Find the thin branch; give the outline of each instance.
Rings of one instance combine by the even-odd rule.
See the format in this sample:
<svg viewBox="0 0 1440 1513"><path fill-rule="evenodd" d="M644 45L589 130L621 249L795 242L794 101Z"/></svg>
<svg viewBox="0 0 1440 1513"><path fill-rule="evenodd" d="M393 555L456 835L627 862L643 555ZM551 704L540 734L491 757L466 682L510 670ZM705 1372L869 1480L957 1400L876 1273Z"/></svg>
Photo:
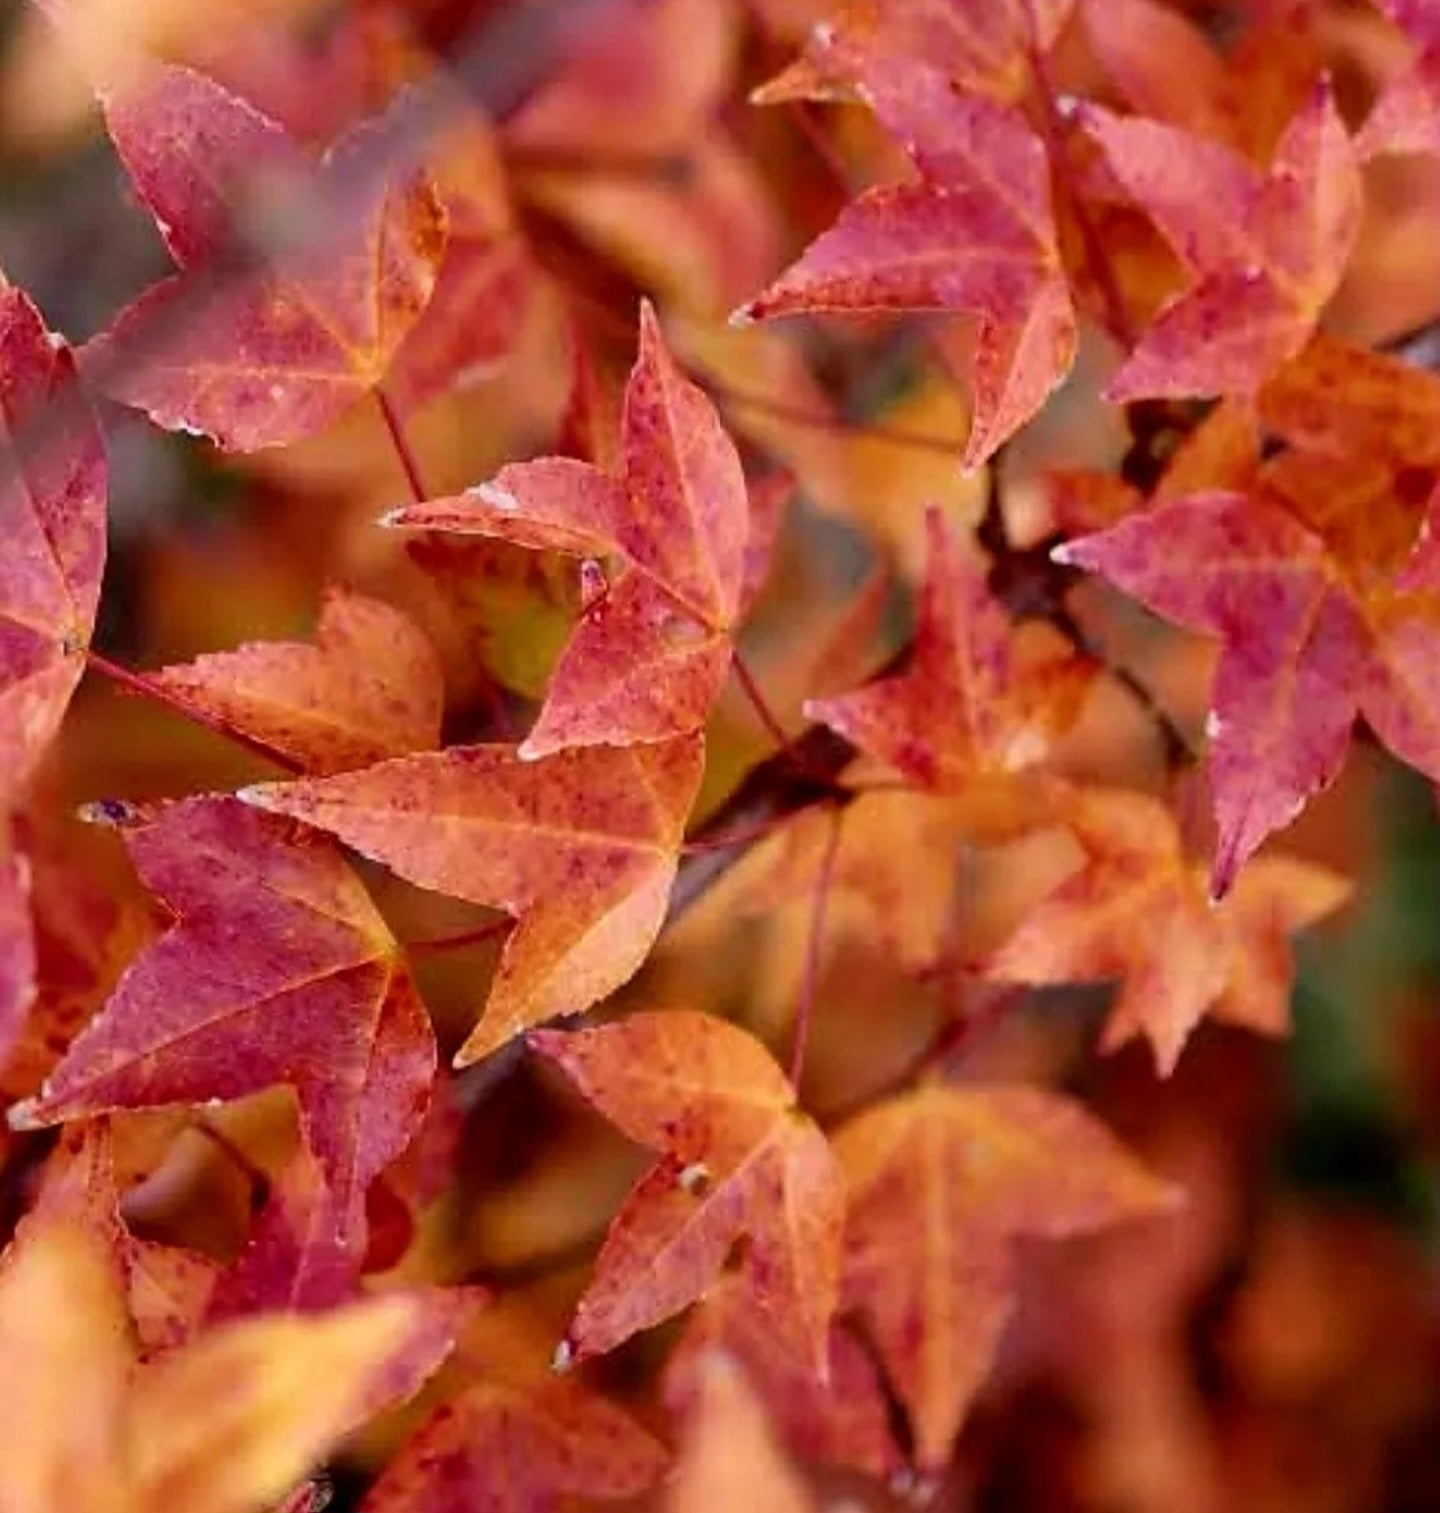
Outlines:
<svg viewBox="0 0 1440 1513"><path fill-rule="evenodd" d="M739 684L762 725L780 750L786 750L791 742L771 709L757 681L737 649L732 656L732 666Z"/></svg>

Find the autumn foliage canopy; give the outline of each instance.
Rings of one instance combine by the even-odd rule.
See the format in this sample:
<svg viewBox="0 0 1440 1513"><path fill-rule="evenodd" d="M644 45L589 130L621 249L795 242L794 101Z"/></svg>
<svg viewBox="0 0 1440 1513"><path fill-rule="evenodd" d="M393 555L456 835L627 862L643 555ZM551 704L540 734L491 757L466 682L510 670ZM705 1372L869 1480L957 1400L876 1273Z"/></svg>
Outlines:
<svg viewBox="0 0 1440 1513"><path fill-rule="evenodd" d="M1440 396L1440 4L1435 0L271 0L34 0L0 53L0 151L25 187L0 220L0 1338L0 1513L545 1513L606 1507L709 1513L898 1508L1362 1513L1440 1500L1440 1294L1423 1244L1440 1118L1440 896Z"/></svg>

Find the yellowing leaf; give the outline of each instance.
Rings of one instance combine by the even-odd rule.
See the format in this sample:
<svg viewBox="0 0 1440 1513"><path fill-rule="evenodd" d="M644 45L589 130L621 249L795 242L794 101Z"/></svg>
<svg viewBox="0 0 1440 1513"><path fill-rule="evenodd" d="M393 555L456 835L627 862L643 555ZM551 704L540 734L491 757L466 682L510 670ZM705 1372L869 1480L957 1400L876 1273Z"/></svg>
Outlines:
<svg viewBox="0 0 1440 1513"><path fill-rule="evenodd" d="M151 681L322 775L435 746L439 739L444 693L438 660L428 641L407 617L381 602L338 589L327 594L314 646L298 643L251 643L232 652L205 655L188 664L168 666L150 675Z"/></svg>
<svg viewBox="0 0 1440 1513"><path fill-rule="evenodd" d="M868 1109L841 1128L835 1143L851 1194L846 1234L845 1291L847 1305L858 1308L910 1416L919 1466L938 1470L946 1464L966 1409L988 1371L1013 1302L1011 1242L1020 1235L1060 1238L1162 1210L1171 1203L1172 1192L1148 1173L1081 1106L1037 1089L1002 1086L944 1086L932 1084Z"/></svg>
<svg viewBox="0 0 1440 1513"><path fill-rule="evenodd" d="M645 746L587 748L525 762L508 746L459 747L395 760L335 777L255 787L241 795L247 802L321 828L418 885L512 913L520 922L506 943L484 1016L456 1057L459 1066L480 1058L528 1027L559 1014L580 1012L625 982L643 962L663 922L686 822L700 780L704 749L698 736Z"/></svg>
<svg viewBox="0 0 1440 1513"><path fill-rule="evenodd" d="M744 1031L703 1013L645 1012L591 1031L532 1031L529 1044L562 1067L586 1098L630 1138L660 1153L660 1160L637 1185L614 1220L566 1339L577 1358L600 1353L684 1308L711 1284L741 1234L747 1238L741 1265L751 1297L790 1349L822 1377L826 1372L828 1330L838 1295L839 1232L845 1203L839 1172L824 1136L796 1106L793 1088L765 1049Z"/></svg>

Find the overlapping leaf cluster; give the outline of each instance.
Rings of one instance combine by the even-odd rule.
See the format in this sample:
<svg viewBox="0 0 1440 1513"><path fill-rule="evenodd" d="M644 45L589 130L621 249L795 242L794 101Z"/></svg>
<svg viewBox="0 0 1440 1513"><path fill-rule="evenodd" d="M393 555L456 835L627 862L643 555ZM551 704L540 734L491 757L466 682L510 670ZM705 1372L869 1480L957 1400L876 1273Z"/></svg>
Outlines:
<svg viewBox="0 0 1440 1513"><path fill-rule="evenodd" d="M1322 330L1361 233L1368 161L1440 150L1440 30L1423 4L1385 7L1417 55L1357 121L1294 14L1255 22L1229 54L1154 0L851 0L755 98L816 130L876 127L890 175L858 192L779 275L778 185L718 110L742 38L775 51L769 5L623 4L502 122L463 102L421 153L407 136L430 63L419 37L377 7L342 18L321 75L333 106L301 110L299 53L221 77L147 57L94 80L110 141L177 268L75 351L16 287L0 289L0 812L0 1043L9 1125L40 1173L0 1269L0 1364L26 1400L0 1423L0 1507L41 1510L307 1507L315 1462L435 1378L372 1463L366 1513L441 1513L655 1494L676 1509L808 1505L787 1455L912 1487L942 1480L1015 1311L1023 1239L1060 1240L1142 1219L1158 1234L1182 1199L1074 1096L965 1063L970 1038L1036 987L1113 984L1100 1049L1143 1038L1168 1076L1205 1017L1276 1037L1290 1024L1291 935L1337 910L1349 885L1326 866L1257 850L1341 773L1358 719L1398 758L1440 781L1440 379ZM324 442L368 407L416 492L369 533L421 576L428 614L337 583L324 592L313 641L253 640L131 673L94 649L107 535L103 395L232 458ZM820 491L815 449L736 442L713 325L730 307L737 325L813 316L785 363L853 339L840 316L884 317L964 390L970 427L946 467L989 473L974 519L925 496L906 500L912 631L883 666L874 594L795 663L793 704L776 717L751 666L767 590L817 538L784 514ZM523 1074L571 1121L597 1116L654 1160L605 1170L580 1279L557 1262L568 1324L545 1340L524 1314L526 1287L484 1289L454 1235L477 1191L464 1146L476 1107ZM41 774L87 663L286 774L177 798L94 796L83 817L120 837L150 912L49 883ZM570 404L553 445L431 494L411 446L429 406L522 350L529 309L566 301ZM1085 627L1079 569L1220 647L1203 732L1207 806L1186 735ZM1053 482L1045 530L1025 540L1005 477L1052 395L1102 366L1131 434L1126 470ZM826 1100L823 1062L848 1050L829 1013L856 934L932 1016L859 1044L848 1099ZM179 1185L197 1143L221 1152L245 1209L224 1234L147 1235L144 1205ZM736 997L743 974L699 968L716 921L676 921L703 893L723 925L745 920L785 955L779 1023ZM995 939L966 933L961 880L1033 842L1052 865ZM1093 760L1094 711L1118 688L1166 739L1164 770ZM565 1372L684 1315L659 1364L636 1346L637 1412ZM465 980L470 1017L436 1023L422 993L427 947L489 945ZM400 882L471 908L455 941L404 943ZM620 278L629 370L617 402L591 360L615 339L584 299ZM455 623L489 705L477 721L429 630ZM270 1147L283 1113L247 1142L243 1113L279 1088L295 1137ZM778 751L736 759L742 693ZM306 202L323 207L321 235L286 235ZM684 174L635 172L673 151ZM61 37L84 21L48 3ZM1083 52L1086 98L1064 83Z"/></svg>

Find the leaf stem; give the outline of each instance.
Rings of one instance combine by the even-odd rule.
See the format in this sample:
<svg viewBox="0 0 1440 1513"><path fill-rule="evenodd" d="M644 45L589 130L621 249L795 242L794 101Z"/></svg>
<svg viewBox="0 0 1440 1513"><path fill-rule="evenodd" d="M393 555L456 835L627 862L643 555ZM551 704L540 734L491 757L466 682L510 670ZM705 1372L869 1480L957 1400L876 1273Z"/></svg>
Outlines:
<svg viewBox="0 0 1440 1513"><path fill-rule="evenodd" d="M446 936L404 941L404 948L408 954L422 956L460 949L496 938L510 930L515 922L507 916L487 924Z"/></svg>
<svg viewBox="0 0 1440 1513"><path fill-rule="evenodd" d="M733 653L732 664L738 682L762 725L780 750L788 749L790 740L771 709L757 681L737 649Z"/></svg>
<svg viewBox="0 0 1440 1513"><path fill-rule="evenodd" d="M373 391L378 408L390 437L398 460L414 499L415 503L422 503L429 498L417 460L392 402L382 386L377 385Z"/></svg>
<svg viewBox="0 0 1440 1513"><path fill-rule="evenodd" d="M1092 662L1129 694L1153 727L1161 742L1167 770L1173 772L1199 764L1200 754L1170 713L1162 706L1152 689L1129 667L1110 658L1068 608L1061 607L1051 611L1046 618L1070 643L1076 652Z"/></svg>
<svg viewBox="0 0 1440 1513"><path fill-rule="evenodd" d="M820 953L828 904L843 822L844 808L834 807L824 847L815 877L812 911L798 996L789 1077L797 1095L803 1075L820 974Z"/></svg>
<svg viewBox="0 0 1440 1513"><path fill-rule="evenodd" d="M305 770L303 764L260 739L249 734L223 718L197 706L143 674L132 671L91 648L86 651L86 666L99 673L126 692L149 699L167 708L188 722L205 728L256 756L295 775L302 775Z"/></svg>

